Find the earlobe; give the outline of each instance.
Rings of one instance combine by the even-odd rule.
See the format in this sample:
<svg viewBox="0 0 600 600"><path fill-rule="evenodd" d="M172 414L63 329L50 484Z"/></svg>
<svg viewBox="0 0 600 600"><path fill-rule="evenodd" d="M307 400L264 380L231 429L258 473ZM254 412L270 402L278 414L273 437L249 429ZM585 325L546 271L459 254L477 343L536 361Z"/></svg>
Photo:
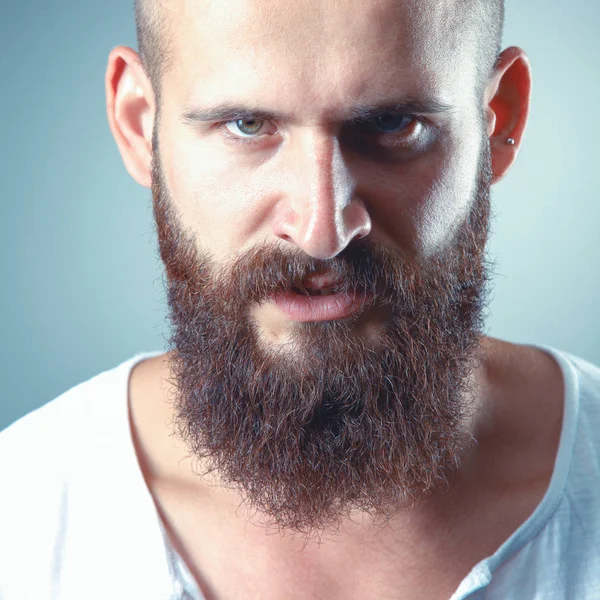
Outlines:
<svg viewBox="0 0 600 600"><path fill-rule="evenodd" d="M151 188L152 134L155 115L155 105L152 87L144 71L139 55L131 48L120 46L110 52L105 78L107 114L111 130L116 142L127 170L137 183L145 187Z"/></svg>
<svg viewBox="0 0 600 600"><path fill-rule="evenodd" d="M510 47L502 52L486 93L486 105L488 134L492 159L493 183L500 181L506 174L516 159L523 137L529 113L531 89L531 70L529 60L524 51L516 47Z"/></svg>

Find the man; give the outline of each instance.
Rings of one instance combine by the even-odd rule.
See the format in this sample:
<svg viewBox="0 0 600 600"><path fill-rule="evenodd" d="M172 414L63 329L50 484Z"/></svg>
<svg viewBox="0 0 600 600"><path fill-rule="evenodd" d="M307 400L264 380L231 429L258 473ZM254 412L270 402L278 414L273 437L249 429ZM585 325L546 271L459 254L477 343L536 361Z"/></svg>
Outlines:
<svg viewBox="0 0 600 600"><path fill-rule="evenodd" d="M490 224L490 188L508 172L521 145L529 108L531 77L527 56L516 46L499 53L504 7L496 0L295 0L145 0L136 5L140 54L121 46L111 52L106 76L108 120L130 175L152 191L160 251L166 270L172 335L168 353L143 353L73 389L0 434L0 468L3 484L0 524L0 598L57 598L364 599L505 598L600 599L600 565L599 368L552 348L515 345L483 335L491 269L484 252Z"/></svg>

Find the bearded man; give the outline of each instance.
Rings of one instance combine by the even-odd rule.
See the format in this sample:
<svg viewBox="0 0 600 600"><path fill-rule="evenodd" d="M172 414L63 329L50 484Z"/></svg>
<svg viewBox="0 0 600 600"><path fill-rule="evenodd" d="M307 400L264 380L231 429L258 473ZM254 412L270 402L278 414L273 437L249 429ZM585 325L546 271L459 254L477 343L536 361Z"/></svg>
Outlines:
<svg viewBox="0 0 600 600"><path fill-rule="evenodd" d="M600 597L600 440L600 368L553 348L512 344L484 335L492 268L485 252L490 223L490 189L510 170L522 141L529 109L531 73L526 53L514 46L500 52L504 10L501 0L220 0L140 0L136 6L139 53L124 46L111 51L106 76L108 120L127 169L136 182L151 189L160 253L165 268L171 335L167 352L142 353L78 386L10 427L0 437L4 489L0 517L0 596L4 599L368 599L588 599ZM27 452L33 442L45 451L40 457Z"/></svg>

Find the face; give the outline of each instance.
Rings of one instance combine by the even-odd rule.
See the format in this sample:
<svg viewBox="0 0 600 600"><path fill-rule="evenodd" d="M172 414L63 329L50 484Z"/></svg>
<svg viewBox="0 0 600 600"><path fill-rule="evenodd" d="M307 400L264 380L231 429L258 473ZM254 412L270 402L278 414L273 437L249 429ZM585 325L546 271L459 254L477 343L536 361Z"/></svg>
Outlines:
<svg viewBox="0 0 600 600"><path fill-rule="evenodd" d="M324 3L317 0L289 3L255 0L230 2L182 2L177 19L183 30L176 36L174 65L165 76L159 130L165 181L185 225L196 233L200 244L220 264L263 243L275 242L288 249L299 249L310 256L323 259L337 255L354 240L365 237L424 261L450 242L466 218L473 198L482 140L481 110L473 93L475 72L472 47L460 45L457 31L448 30L445 2L424 13L415 3L384 1L349 6L346 0ZM275 344L287 343L292 325L287 315L269 302L252 310L264 338ZM422 105L399 108L409 100Z"/></svg>
<svg viewBox="0 0 600 600"><path fill-rule="evenodd" d="M475 87L474 49L460 46L458 33L446 28L445 2L424 12L416 3L380 2L357 3L305 0L293 3L243 1L182 3L175 63L165 76L153 148L153 194L161 254L168 274L178 429L192 453L276 524L303 531L327 527L357 508L385 516L407 500L435 488L458 459L465 440L462 428L481 331L487 275L483 255L488 226L491 162Z"/></svg>

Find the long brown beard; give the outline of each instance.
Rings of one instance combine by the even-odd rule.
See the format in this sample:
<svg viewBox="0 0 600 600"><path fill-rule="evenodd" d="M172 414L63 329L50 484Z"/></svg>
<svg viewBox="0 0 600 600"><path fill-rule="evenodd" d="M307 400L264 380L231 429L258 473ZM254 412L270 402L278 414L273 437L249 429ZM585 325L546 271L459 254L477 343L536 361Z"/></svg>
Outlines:
<svg viewBox="0 0 600 600"><path fill-rule="evenodd" d="M352 244L332 260L316 260L298 250L275 244L258 247L225 265L216 265L183 229L165 185L155 138L152 189L160 252L167 272L172 359L174 426L198 465L199 475L214 473L222 485L235 488L250 508L258 511L265 523L307 533L332 529L355 511L365 511L382 524L401 508L441 485L458 462L462 451L471 441L464 424L475 391L472 375L480 360L489 268L484 255L490 209L491 160L487 143L481 157L477 191L470 214L448 249L420 266L397 250L364 239ZM271 349L260 337L248 309L267 300L272 292L289 288L307 274L324 268L343 277L345 288L372 291L374 308L385 306L390 314L375 341L368 341L355 332L356 318L327 322L295 323L292 330L293 348Z"/></svg>

